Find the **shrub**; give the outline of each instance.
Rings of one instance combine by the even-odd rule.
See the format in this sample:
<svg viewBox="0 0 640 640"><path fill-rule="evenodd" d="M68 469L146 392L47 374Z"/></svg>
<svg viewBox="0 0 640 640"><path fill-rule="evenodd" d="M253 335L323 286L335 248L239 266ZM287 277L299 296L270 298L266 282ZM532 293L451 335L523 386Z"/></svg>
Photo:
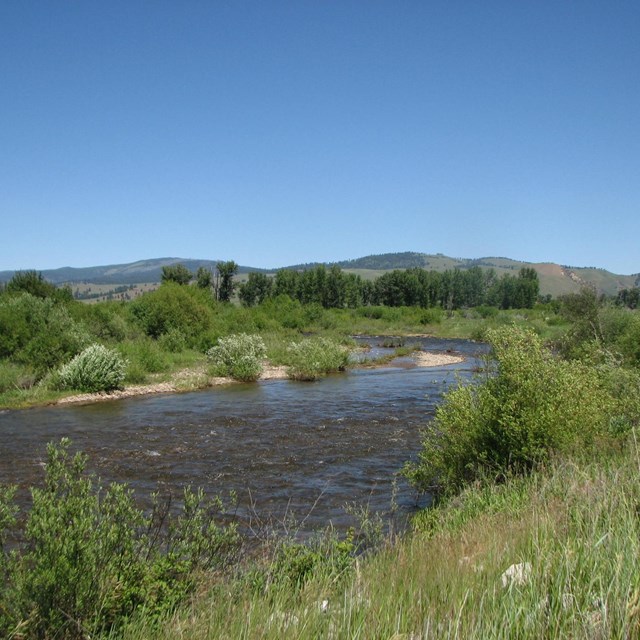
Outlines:
<svg viewBox="0 0 640 640"><path fill-rule="evenodd" d="M207 356L212 364L212 369L215 375L228 376L241 381L254 381L260 376L263 366L263 360L266 356L265 344L259 335L236 334L220 338L217 345L207 350Z"/></svg>
<svg viewBox="0 0 640 640"><path fill-rule="evenodd" d="M212 327L212 319L211 298L206 291L195 287L182 286L168 281L155 291L145 294L131 303L131 312L147 335L153 338L158 338L172 330L179 331L186 339L188 346L195 346L203 334Z"/></svg>
<svg viewBox="0 0 640 640"><path fill-rule="evenodd" d="M166 371L169 366L166 354L160 349L158 342L145 336L136 340L124 342L118 345L118 350L128 361L130 366L145 374L150 373L158 373Z"/></svg>
<svg viewBox="0 0 640 640"><path fill-rule="evenodd" d="M466 484L487 476L502 478L512 473L526 472L546 460L555 451L569 452L591 446L597 436L606 432L614 407L612 399L596 369L577 362L558 360L542 344L533 331L512 327L486 331L486 338L492 344L496 371L481 384L461 386L446 395L444 403L437 409L435 419L424 435L418 462L405 466L405 474L420 489L454 494Z"/></svg>
<svg viewBox="0 0 640 640"><path fill-rule="evenodd" d="M58 370L58 386L63 389L75 389L87 392L109 391L121 388L126 372L127 362L115 351L98 344L92 344Z"/></svg>
<svg viewBox="0 0 640 640"><path fill-rule="evenodd" d="M154 510L149 516L135 506L132 493L125 485L114 483L103 489L96 486L94 477L84 474L86 459L82 454L68 455L69 441L64 439L59 446L49 445L44 487L31 489L33 504L24 524L24 545L10 555L0 553L4 579L0 591L0 636L5 637L81 639L116 629L137 609L143 609L150 618L170 610L195 588L197 571L224 567L234 557L239 541L235 525L218 526L213 518L225 509L219 499L206 500L201 491L184 490L181 510L176 516L170 515L168 505L156 498ZM0 544L6 531L15 527L16 521L11 492L0 490Z"/></svg>
<svg viewBox="0 0 640 640"><path fill-rule="evenodd" d="M42 377L52 368L56 367L81 351L88 343L90 339L84 327L73 320L65 306L50 299L38 298L26 292L0 301L0 357L6 357L17 363L31 367L38 378Z"/></svg>
<svg viewBox="0 0 640 640"><path fill-rule="evenodd" d="M434 308L425 309L422 313L419 321L421 325L436 324L440 324L442 320L443 313L441 307L432 307Z"/></svg>
<svg viewBox="0 0 640 640"><path fill-rule="evenodd" d="M348 350L336 342L326 338L311 338L298 342L294 342L289 346L287 355L288 375L291 379L310 381L331 372L342 371L347 367L349 360L349 354Z"/></svg>

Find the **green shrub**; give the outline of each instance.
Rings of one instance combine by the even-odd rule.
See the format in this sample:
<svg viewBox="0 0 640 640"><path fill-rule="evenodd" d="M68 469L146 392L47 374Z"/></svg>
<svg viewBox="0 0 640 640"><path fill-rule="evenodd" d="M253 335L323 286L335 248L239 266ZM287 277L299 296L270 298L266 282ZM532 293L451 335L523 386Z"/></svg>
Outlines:
<svg viewBox="0 0 640 640"><path fill-rule="evenodd" d="M432 307L434 308L429 308L422 311L419 323L423 325L434 324L440 324L442 320L443 314L443 310L439 307Z"/></svg>
<svg viewBox="0 0 640 640"><path fill-rule="evenodd" d="M117 342L125 340L132 332L133 328L130 323L128 309L123 302L106 301L93 304L82 304L75 307L72 312L75 319L84 323L92 336L102 341L112 341Z"/></svg>
<svg viewBox="0 0 640 640"><path fill-rule="evenodd" d="M21 534L26 543L12 554L1 553L3 580L0 590L0 633L1 637L81 639L119 628L135 610L143 609L148 619L170 610L194 590L198 571L223 568L235 555L239 541L235 525L218 526L212 518L224 510L220 499L206 500L202 492L185 489L181 510L176 517L169 513L168 505L156 498L153 512L147 515L135 505L132 493L125 485L114 483L103 489L95 485L95 478L84 473L86 458L80 454L68 455L69 441L64 439L59 446L49 445L44 488L32 488L32 506ZM4 490L0 492L0 540L17 525L11 492Z"/></svg>
<svg viewBox="0 0 640 640"><path fill-rule="evenodd" d="M475 307L474 311L482 318L485 319L493 318L497 317L499 313L499 309L497 307L488 305L482 305Z"/></svg>
<svg viewBox="0 0 640 640"><path fill-rule="evenodd" d="M613 401L596 369L578 362L567 362L554 357L543 345L534 332L513 326L497 330L487 329L486 337L493 347L496 371L480 384L461 386L447 394L444 402L437 410L435 419L423 436L422 448L417 462L406 466L405 473L418 488L436 492L455 493L468 483L485 477L502 478L511 473L526 472L547 459L554 452L568 452L585 449L592 446L597 436L607 432L611 416L615 409Z"/></svg>
<svg viewBox="0 0 640 640"><path fill-rule="evenodd" d="M186 339L188 346L196 346L201 336L211 328L213 320L212 306L213 302L207 292L196 287L182 286L168 281L155 291L145 294L131 303L131 313L148 336L156 339L174 330L179 331Z"/></svg>
<svg viewBox="0 0 640 640"><path fill-rule="evenodd" d="M157 341L144 336L136 340L120 343L117 348L122 355L129 361L130 367L136 369L144 374L151 373L160 373L166 371L169 366L167 358L167 354L163 353Z"/></svg>
<svg viewBox="0 0 640 640"><path fill-rule="evenodd" d="M263 361L266 356L265 344L259 335L236 334L218 339L218 344L207 351L207 357L212 364L212 371L215 375L228 376L241 381L255 381L261 374L263 367Z"/></svg>
<svg viewBox="0 0 640 640"><path fill-rule="evenodd" d="M178 329L172 328L166 333L160 336L158 341L160 347L166 351L173 353L179 353L187 348L187 341L183 332Z"/></svg>
<svg viewBox="0 0 640 640"><path fill-rule="evenodd" d="M75 322L64 305L53 301L49 298L45 299L25 293L15 296L9 297L0 301L0 357L6 357L17 363L30 367L38 378L42 378L49 370L56 367L81 351L91 341L84 326Z"/></svg>
<svg viewBox="0 0 640 640"><path fill-rule="evenodd" d="M341 371L345 369L349 362L349 350L334 341L326 338L311 338L298 342L294 342L289 345L287 355L288 375L291 379L310 381L331 372Z"/></svg>
<svg viewBox="0 0 640 640"><path fill-rule="evenodd" d="M30 369L23 366L17 365L5 360L0 361L0 393L4 393L8 391L28 389L34 386L36 378Z"/></svg>
<svg viewBox="0 0 640 640"><path fill-rule="evenodd" d="M100 344L92 344L59 369L57 375L58 386L63 389L75 389L87 392L109 391L121 388L126 372L127 363L117 351L109 349Z"/></svg>

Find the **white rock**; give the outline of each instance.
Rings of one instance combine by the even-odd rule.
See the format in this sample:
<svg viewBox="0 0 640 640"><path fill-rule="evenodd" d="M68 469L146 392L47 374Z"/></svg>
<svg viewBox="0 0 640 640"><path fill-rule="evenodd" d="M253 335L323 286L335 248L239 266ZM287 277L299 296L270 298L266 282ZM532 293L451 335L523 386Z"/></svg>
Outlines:
<svg viewBox="0 0 640 640"><path fill-rule="evenodd" d="M502 574L501 578L502 586L505 588L513 586L523 586L529 581L532 571L532 565L528 562L522 562L524 563L513 564Z"/></svg>

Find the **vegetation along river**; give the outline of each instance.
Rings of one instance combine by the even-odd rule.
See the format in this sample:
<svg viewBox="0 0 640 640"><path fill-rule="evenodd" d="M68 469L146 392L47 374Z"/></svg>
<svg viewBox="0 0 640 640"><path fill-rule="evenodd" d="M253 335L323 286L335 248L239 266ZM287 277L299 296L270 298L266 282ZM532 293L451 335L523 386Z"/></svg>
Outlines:
<svg viewBox="0 0 640 640"><path fill-rule="evenodd" d="M411 338L429 352L449 351L466 357L462 363L442 367L420 368L404 357L383 368L358 368L311 383L274 380L257 383L228 385L190 393L139 397L80 406L74 405L0 412L0 483L19 484L19 499L28 500L28 486L41 483L47 443L69 437L74 447L88 454L88 468L104 481L128 482L144 505L149 503L149 495L157 489L179 496L184 485L201 486L210 494L238 493L237 516L254 527L258 520L280 522L287 518L303 523L303 532L325 527L330 523L340 531L354 523L344 506L353 503L389 515L393 503L398 524L416 507L424 505L428 497L418 497L397 473L405 461L418 454L421 427L429 421L443 392L456 383L457 376L471 377L486 349L485 345L461 340ZM374 346L380 339L368 338ZM375 348L375 356L386 350Z"/></svg>

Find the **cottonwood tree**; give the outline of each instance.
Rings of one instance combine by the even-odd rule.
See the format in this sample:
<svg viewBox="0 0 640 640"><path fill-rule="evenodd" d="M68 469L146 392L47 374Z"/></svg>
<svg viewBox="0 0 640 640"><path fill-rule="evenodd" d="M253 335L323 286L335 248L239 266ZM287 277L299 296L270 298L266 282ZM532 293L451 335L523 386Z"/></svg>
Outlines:
<svg viewBox="0 0 640 640"><path fill-rule="evenodd" d="M196 283L198 288L205 289L211 289L213 286L213 275L210 269L202 266L197 269L196 275Z"/></svg>
<svg viewBox="0 0 640 640"><path fill-rule="evenodd" d="M182 264L163 266L162 268L161 283L174 282L180 285L185 285L189 283L193 277L193 273Z"/></svg>
<svg viewBox="0 0 640 640"><path fill-rule="evenodd" d="M232 279L238 270L238 265L232 260L230 261L218 262L216 266L216 281L214 287L217 300L224 302L229 302L233 294L235 287Z"/></svg>

